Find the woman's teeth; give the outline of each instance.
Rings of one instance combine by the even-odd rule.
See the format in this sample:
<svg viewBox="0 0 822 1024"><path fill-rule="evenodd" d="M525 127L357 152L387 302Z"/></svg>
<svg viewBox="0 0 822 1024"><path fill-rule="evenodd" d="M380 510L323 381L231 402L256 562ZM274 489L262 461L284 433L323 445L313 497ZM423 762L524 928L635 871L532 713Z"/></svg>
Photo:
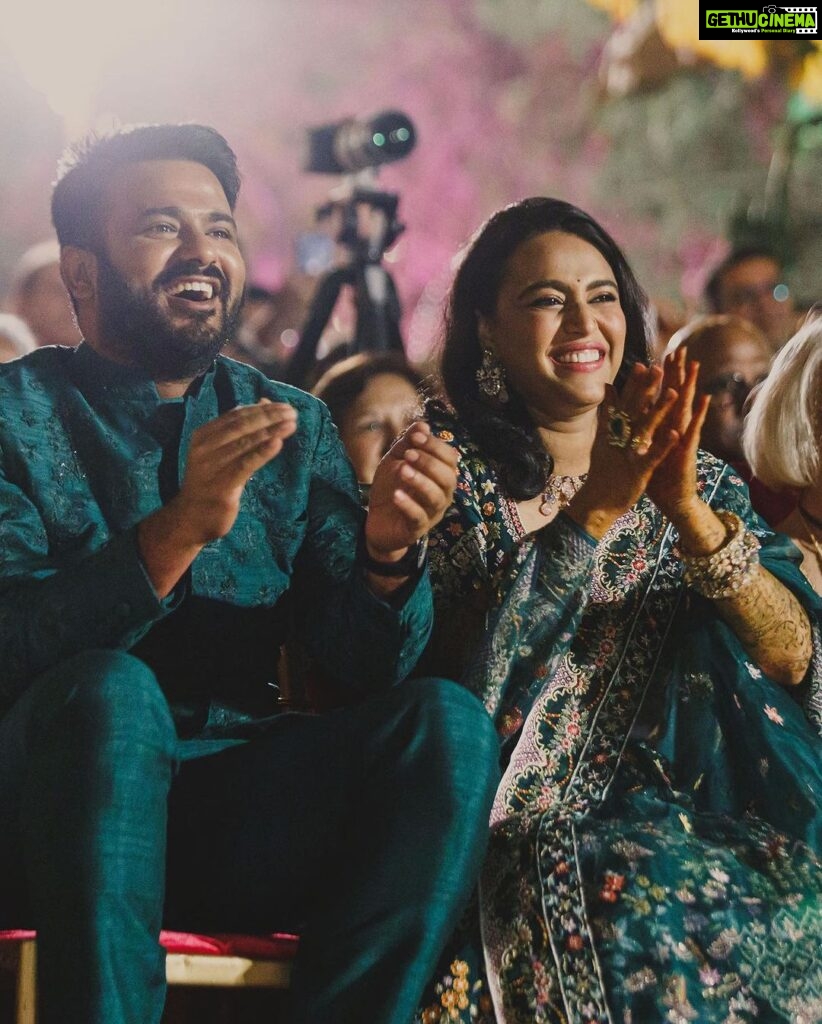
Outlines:
<svg viewBox="0 0 822 1024"><path fill-rule="evenodd" d="M558 355L554 357L556 362L561 363L590 363L598 361L602 358L602 352L599 350L584 350L571 352Z"/></svg>

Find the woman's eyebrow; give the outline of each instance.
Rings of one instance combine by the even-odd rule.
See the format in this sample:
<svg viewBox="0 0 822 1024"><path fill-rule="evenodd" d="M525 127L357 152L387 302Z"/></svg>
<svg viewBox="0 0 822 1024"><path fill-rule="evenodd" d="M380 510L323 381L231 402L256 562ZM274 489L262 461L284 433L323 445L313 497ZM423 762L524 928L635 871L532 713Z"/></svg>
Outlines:
<svg viewBox="0 0 822 1024"><path fill-rule="evenodd" d="M541 279L528 285L518 296L519 300L533 292L541 290L545 288L551 288L563 292L567 291L567 285L559 280L553 279ZM586 287L586 291L605 286L617 288L616 282L611 279L601 279L589 283Z"/></svg>

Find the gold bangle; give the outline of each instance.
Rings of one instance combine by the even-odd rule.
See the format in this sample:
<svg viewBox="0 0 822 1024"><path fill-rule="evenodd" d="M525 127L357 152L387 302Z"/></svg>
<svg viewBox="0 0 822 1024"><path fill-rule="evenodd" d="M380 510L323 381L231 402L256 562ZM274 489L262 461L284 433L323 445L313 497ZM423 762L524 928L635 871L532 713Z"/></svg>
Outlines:
<svg viewBox="0 0 822 1024"><path fill-rule="evenodd" d="M752 582L755 568L759 561L760 542L747 528L739 516L726 510L716 510L716 514L726 528L726 538L718 550L708 555L688 555L675 547L675 554L683 561L685 581L702 596L714 600L730 597Z"/></svg>

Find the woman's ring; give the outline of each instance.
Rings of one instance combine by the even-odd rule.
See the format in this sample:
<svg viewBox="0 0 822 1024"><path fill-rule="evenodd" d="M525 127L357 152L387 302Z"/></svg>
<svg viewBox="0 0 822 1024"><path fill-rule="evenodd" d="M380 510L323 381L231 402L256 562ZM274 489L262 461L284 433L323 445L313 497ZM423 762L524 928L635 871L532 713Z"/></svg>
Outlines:
<svg viewBox="0 0 822 1024"><path fill-rule="evenodd" d="M650 446L650 444L647 438L641 434L636 434L631 437L630 444L630 449L638 454L646 454Z"/></svg>
<svg viewBox="0 0 822 1024"><path fill-rule="evenodd" d="M625 448L631 443L632 433L632 427L630 417L624 411L618 410L614 406L609 406L607 412L608 416L607 435L609 445L619 448Z"/></svg>

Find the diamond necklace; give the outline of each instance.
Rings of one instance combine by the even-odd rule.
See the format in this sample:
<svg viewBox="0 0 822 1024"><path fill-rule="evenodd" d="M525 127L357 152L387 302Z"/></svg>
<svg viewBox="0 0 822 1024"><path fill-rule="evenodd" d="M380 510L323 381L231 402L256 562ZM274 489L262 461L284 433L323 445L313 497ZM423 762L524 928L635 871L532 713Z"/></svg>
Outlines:
<svg viewBox="0 0 822 1024"><path fill-rule="evenodd" d="M587 479L587 473L578 476L568 475L553 475L548 477L545 484L545 488L541 495L541 499L538 512L545 517L551 517L556 511L560 511L566 507L576 495Z"/></svg>

